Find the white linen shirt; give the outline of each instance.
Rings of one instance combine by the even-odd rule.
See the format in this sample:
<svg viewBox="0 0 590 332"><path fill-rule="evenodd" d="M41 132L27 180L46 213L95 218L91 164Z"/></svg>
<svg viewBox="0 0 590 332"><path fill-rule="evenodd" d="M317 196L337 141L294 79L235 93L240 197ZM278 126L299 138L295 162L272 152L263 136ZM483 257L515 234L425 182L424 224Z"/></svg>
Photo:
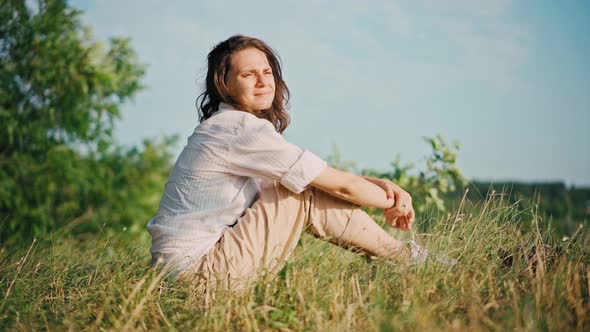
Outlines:
<svg viewBox="0 0 590 332"><path fill-rule="evenodd" d="M168 179L160 203L157 215L148 222L147 227L152 237L151 253L160 253L165 259L165 263L172 264L173 270L178 276L211 249L227 229L235 224L244 211L253 204L261 187L265 185L265 180L276 180L294 193L301 193L320 173L327 163L311 152L286 141L268 120L261 119L250 113L236 110L227 104L221 103L218 111L197 126L177 160Z"/></svg>

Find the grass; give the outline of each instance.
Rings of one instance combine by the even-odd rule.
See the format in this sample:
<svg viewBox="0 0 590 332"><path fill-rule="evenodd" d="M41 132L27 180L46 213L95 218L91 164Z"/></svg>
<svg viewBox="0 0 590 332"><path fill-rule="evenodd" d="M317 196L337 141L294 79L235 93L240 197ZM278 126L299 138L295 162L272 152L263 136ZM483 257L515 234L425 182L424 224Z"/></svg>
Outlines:
<svg viewBox="0 0 590 332"><path fill-rule="evenodd" d="M590 326L590 232L583 226L566 240L553 233L549 223L532 211L521 211L498 195L479 203L466 202L450 213L418 217L423 231L412 235L431 250L442 252L459 259L461 265L454 271L447 271L433 265L418 267L402 267L378 260L368 261L363 257L305 235L290 261L275 280L262 280L253 288L240 295L221 293L205 293L202 289L168 280L157 270L148 269L150 240L146 233L121 232L117 235L66 236L62 231L47 239L34 241L17 248L4 248L0 253L0 330L199 330L214 331L237 330L332 330L336 331L403 330L519 330L567 330L588 331Z"/></svg>

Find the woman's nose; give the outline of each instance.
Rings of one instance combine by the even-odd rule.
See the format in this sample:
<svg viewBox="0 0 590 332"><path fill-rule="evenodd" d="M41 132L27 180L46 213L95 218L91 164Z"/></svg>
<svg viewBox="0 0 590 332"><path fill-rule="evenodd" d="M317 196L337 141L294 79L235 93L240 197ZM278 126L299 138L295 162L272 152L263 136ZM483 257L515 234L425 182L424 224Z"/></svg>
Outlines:
<svg viewBox="0 0 590 332"><path fill-rule="evenodd" d="M256 85L259 86L263 86L269 84L270 79L270 75L266 75L263 73L257 73L256 76L257 76Z"/></svg>

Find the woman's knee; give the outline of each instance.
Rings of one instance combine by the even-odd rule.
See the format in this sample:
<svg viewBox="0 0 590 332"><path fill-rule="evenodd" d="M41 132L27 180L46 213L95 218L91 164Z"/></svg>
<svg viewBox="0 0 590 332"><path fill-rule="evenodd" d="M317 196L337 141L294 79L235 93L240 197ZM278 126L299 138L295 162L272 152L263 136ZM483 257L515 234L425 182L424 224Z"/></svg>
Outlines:
<svg viewBox="0 0 590 332"><path fill-rule="evenodd" d="M322 191L316 188L312 188L312 196L309 214L310 224L308 229L313 235L321 237L337 237L341 235L347 227L353 215L357 210L363 212L359 205L338 198Z"/></svg>

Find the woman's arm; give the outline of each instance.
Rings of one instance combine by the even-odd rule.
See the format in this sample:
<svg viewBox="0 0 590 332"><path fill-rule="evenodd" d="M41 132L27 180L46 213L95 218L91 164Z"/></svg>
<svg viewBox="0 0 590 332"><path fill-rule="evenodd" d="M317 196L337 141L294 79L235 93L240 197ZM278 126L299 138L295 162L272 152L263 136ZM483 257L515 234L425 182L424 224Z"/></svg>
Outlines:
<svg viewBox="0 0 590 332"><path fill-rule="evenodd" d="M347 201L363 206L370 206L382 209L388 209L394 206L395 200L393 197L388 198L386 193L382 188L360 176L348 172L342 171L326 166L322 171L319 176L314 179L309 185L320 189L332 195Z"/></svg>
<svg viewBox="0 0 590 332"><path fill-rule="evenodd" d="M406 191L396 184L389 180L364 176L363 178L375 184L384 190L388 197L395 197L395 206L384 211L384 215L386 216L386 222L392 226L404 230L409 230L415 218L415 214L411 196Z"/></svg>
<svg viewBox="0 0 590 332"><path fill-rule="evenodd" d="M365 179L366 179L366 180L378 185L379 185L380 182L384 180L381 179L367 176L360 176Z"/></svg>

